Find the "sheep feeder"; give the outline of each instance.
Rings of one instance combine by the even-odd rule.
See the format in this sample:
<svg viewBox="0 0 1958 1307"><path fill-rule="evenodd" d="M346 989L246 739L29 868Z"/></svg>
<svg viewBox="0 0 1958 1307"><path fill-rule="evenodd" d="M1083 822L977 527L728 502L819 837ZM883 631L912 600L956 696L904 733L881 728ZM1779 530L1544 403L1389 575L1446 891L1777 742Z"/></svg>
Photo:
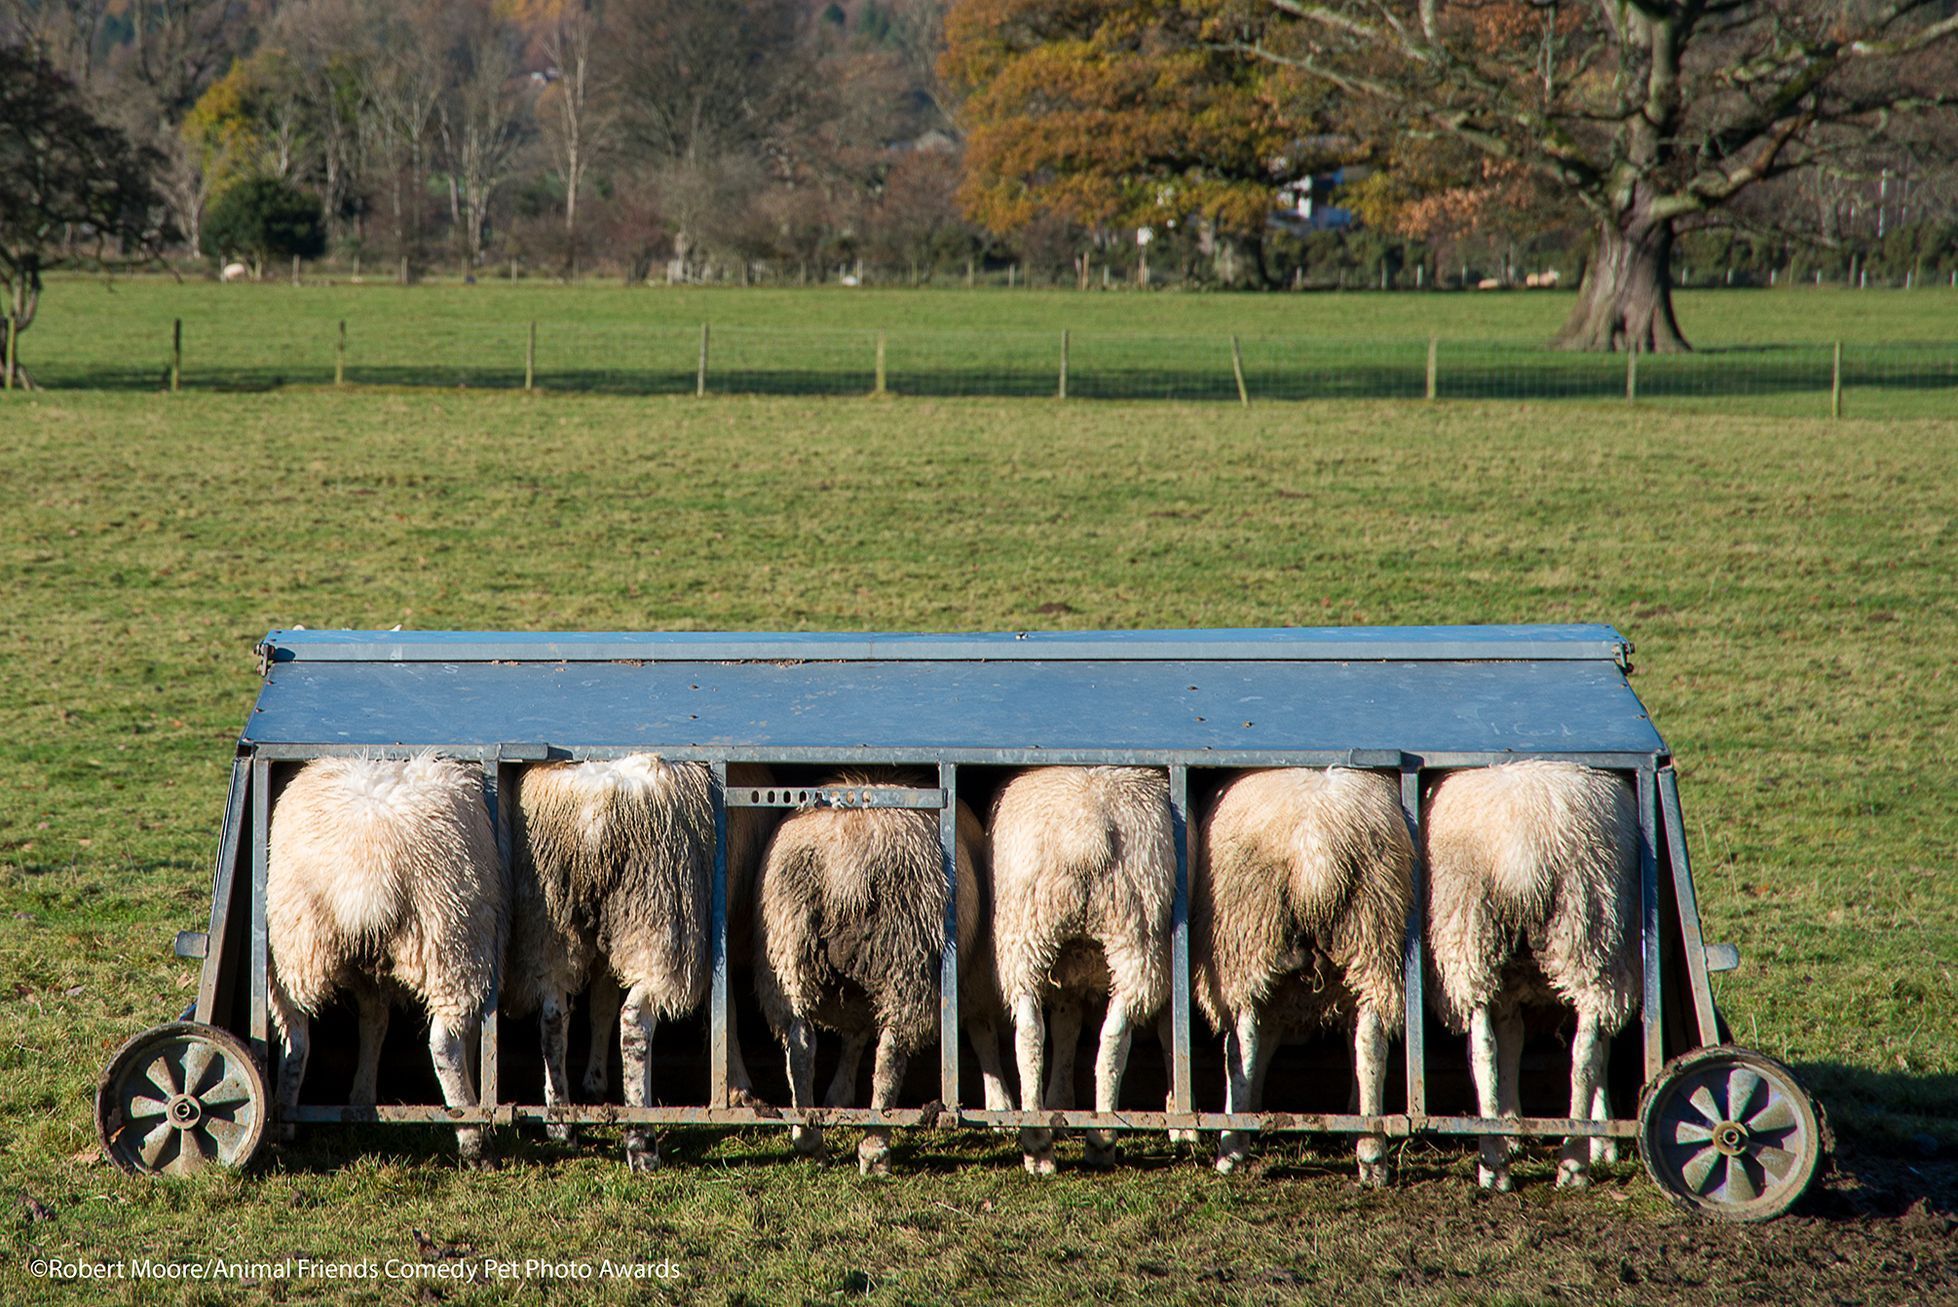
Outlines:
<svg viewBox="0 0 1958 1307"><path fill-rule="evenodd" d="M1714 1217L1752 1221L1785 1212L1808 1186L1829 1148L1826 1119L1786 1066L1726 1042L1707 975L1738 962L1732 948L1703 944L1671 755L1628 683L1630 645L1610 626L1577 625L935 635L273 631L259 647L264 682L232 766L207 931L180 934L178 953L203 960L196 1001L181 1019L134 1037L107 1066L98 1093L97 1122L109 1158L139 1174L248 1163L268 1128L300 1123L792 1125L1345 1133L1351 1135L1636 1138L1649 1174L1678 1203ZM545 1103L505 1069L494 993L487 996L480 1043L480 1104L303 1102L284 1116L265 1090L277 1075L268 1003L265 898L267 831L279 788L304 760L331 755L404 756L424 750L477 764L506 869L511 863L511 797L521 767L546 760L615 758L645 752L711 767L715 832L704 1094L684 1104ZM1425 891L1418 861L1404 948L1406 1018L1383 1112L1199 1110L1218 1062L1199 1028L1193 1050L1188 886L1203 802L1246 768L1354 766L1393 776L1417 847L1427 789L1445 772L1523 758L1563 759L1624 774L1634 786L1639 827L1638 933L1644 992L1620 1050L1641 1092L1638 1116L1591 1121L1544 1114L1481 1118L1448 1075L1424 1002ZM937 1097L913 1107L789 1109L730 1099L727 809L903 806L935 814L950 885L956 804L979 806L1017 769L1048 764L1146 766L1167 771L1177 852L1164 1110L1022 1112L979 1108L962 1089L956 916L948 910L941 965ZM924 767L936 784L825 786L816 778L837 768ZM772 767L774 787L728 785L727 768L750 763Z"/></svg>

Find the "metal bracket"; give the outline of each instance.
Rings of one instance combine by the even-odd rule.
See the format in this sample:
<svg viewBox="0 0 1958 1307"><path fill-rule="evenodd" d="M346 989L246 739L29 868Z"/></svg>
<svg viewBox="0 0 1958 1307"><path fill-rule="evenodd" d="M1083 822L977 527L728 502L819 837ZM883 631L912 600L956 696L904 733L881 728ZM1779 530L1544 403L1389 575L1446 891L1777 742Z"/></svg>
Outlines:
<svg viewBox="0 0 1958 1307"><path fill-rule="evenodd" d="M873 786L758 787L742 786L727 788L725 802L728 807L813 809L818 808L858 808L939 810L947 806L943 788L920 788Z"/></svg>
<svg viewBox="0 0 1958 1307"><path fill-rule="evenodd" d="M1737 970L1740 965L1740 953L1737 945L1729 943L1710 943L1703 946L1706 969L1710 972L1723 972Z"/></svg>
<svg viewBox="0 0 1958 1307"><path fill-rule="evenodd" d="M209 943L209 934L204 931L179 931L175 936L173 947L175 956L186 959L200 960L208 957Z"/></svg>

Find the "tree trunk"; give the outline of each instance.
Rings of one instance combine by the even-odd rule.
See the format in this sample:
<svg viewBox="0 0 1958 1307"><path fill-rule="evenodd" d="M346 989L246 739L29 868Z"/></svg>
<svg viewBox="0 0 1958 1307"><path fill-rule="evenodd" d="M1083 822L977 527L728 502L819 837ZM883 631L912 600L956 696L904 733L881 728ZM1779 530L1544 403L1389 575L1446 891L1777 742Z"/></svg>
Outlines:
<svg viewBox="0 0 1958 1307"><path fill-rule="evenodd" d="M1602 223L1597 232L1596 250L1585 266L1577 301L1565 323L1551 343L1554 348L1577 351L1613 352L1629 348L1648 353L1682 352L1690 349L1675 320L1670 293L1670 261L1674 236L1671 220L1657 220L1633 214L1618 224Z"/></svg>

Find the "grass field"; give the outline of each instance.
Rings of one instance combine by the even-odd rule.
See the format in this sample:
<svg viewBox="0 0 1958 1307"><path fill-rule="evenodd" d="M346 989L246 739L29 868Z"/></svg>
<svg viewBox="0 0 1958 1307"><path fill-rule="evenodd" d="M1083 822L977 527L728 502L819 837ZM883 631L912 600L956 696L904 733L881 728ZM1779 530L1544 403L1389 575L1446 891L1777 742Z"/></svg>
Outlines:
<svg viewBox="0 0 1958 1307"><path fill-rule="evenodd" d="M230 285L149 277L109 282L64 278L49 291L43 316L23 339L24 359L50 387L157 390L167 372L174 319L183 321L183 384L193 388L251 389L332 383L338 366L348 385L522 387L531 322L537 323L534 382L547 390L689 395L696 388L702 324L710 324L708 387L721 393L862 395L875 387L878 338L884 337L887 388L914 396L1044 397L1058 392L1062 330L1068 331L1068 391L1071 398L1237 400L1232 337L1251 399L1420 398L1426 391L1429 336L1437 337L1436 384L1441 398L1614 399L1627 393L1625 357L1561 354L1541 348L1571 305L1569 292L1273 295L1048 291L754 290L505 283L421 285ZM1639 360L1636 391L1644 400L1677 407L1812 416L1829 413L1833 341L1842 340L1847 412L1863 416L1934 416L1958 413L1958 290L1934 288L1909 292L1853 292L1830 289L1680 293L1679 312L1696 352Z"/></svg>
<svg viewBox="0 0 1958 1307"><path fill-rule="evenodd" d="M208 1288L54 1285L28 1278L31 1257L671 1258L685 1273L656 1292L698 1302L1025 1300L1950 1301L1958 1292L1958 820L1958 672L1958 418L1811 420L1577 404L1066 405L1008 400L708 398L288 388L267 393L50 391L0 402L0 577L0 1189L0 1301L217 1300ZM1153 1137L1135 1140L1127 1169L1030 1183L1006 1139L900 1139L898 1179L865 1185L845 1163L798 1164L773 1132L671 1132L662 1173L629 1176L604 1132L575 1154L521 1141L493 1177L457 1171L449 1142L425 1131L320 1132L243 1176L136 1182L97 1162L89 1108L96 1073L117 1042L183 1007L192 967L167 955L172 931L202 926L230 749L257 688L250 647L271 626L943 629L1610 620L1639 644L1637 688L1678 755L1708 937L1739 942L1745 966L1716 986L1739 1040L1792 1062L1830 1108L1844 1145L1841 1170L1803 1212L1761 1229L1714 1229L1673 1211L1632 1163L1583 1195L1554 1191L1541 1153L1513 1196L1477 1195L1466 1150L1419 1142L1398 1153L1394 1190L1360 1193L1336 1143L1271 1146L1259 1174L1225 1179ZM116 356L115 332L237 297L294 306L289 325L407 302L390 290L60 285L29 342ZM550 299L589 323L668 304L683 321L815 304L753 293L428 289L388 328L404 341ZM1414 298L1163 297L1150 301L1152 328L1219 331L1242 312L1304 315L1363 303L1371 337L1401 333ZM1752 305L1863 303L1826 295L1685 297L1688 330L1730 338L1814 326ZM853 328L929 301L981 328L1005 297L835 295L820 310ZM1534 339L1559 306L1520 295L1488 298L1491 334ZM1133 298L1047 296L1042 313L1122 314ZM518 1301L582 1300L592 1289L530 1281ZM355 1284L341 1297L394 1303L416 1286ZM115 320L71 321L91 295L118 305ZM447 1302L503 1301L512 1290L454 1287ZM1925 335L1929 317L1885 319L1893 335Z"/></svg>

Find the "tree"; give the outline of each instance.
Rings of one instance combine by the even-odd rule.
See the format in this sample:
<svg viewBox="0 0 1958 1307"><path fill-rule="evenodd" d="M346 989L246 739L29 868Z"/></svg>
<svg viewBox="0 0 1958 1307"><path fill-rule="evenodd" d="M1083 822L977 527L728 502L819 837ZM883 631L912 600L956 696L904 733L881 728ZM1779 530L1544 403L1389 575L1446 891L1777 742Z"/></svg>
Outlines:
<svg viewBox="0 0 1958 1307"><path fill-rule="evenodd" d="M947 46L940 69L966 95L958 115L967 137L962 201L969 215L994 233L1007 234L1044 215L1079 228L1152 225L1194 217L1227 234L1262 235L1279 185L1320 162L1303 158L1298 108L1283 112L1298 80L1235 59L1215 39L1248 40L1256 34L1214 0L956 0L946 19Z"/></svg>
<svg viewBox="0 0 1958 1307"><path fill-rule="evenodd" d="M541 131L564 187L563 218L567 274L576 276L579 249L578 208L589 171L609 141L612 122L609 104L596 95L595 57L600 33L600 17L586 0L564 0L542 17L542 46L555 76L538 104Z"/></svg>
<svg viewBox="0 0 1958 1307"><path fill-rule="evenodd" d="M455 11L456 32L450 47L449 83L437 103L436 121L460 221L464 257L468 267L475 268L482 256L483 234L493 193L508 177L522 130L525 100L519 88L516 33L484 4L471 0Z"/></svg>
<svg viewBox="0 0 1958 1307"><path fill-rule="evenodd" d="M1901 117L1947 112L1958 100L1958 86L1934 60L1958 42L1958 16L1941 0L1326 0L1268 0L1287 21L1260 39L1235 41L1241 51L1320 79L1407 134L1439 137L1534 176L1581 206L1596 234L1576 305L1553 343L1571 349L1685 350L1669 292L1673 244L1680 224L1718 213L1765 181L1855 158L1883 140Z"/></svg>
<svg viewBox="0 0 1958 1307"><path fill-rule="evenodd" d="M202 251L211 257L242 256L249 261L255 278L272 259L316 258L325 252L325 235L322 209L318 198L278 178L262 175L239 180L217 194L205 217L202 230Z"/></svg>
<svg viewBox="0 0 1958 1307"><path fill-rule="evenodd" d="M149 257L170 233L165 208L153 181L163 162L155 150L132 143L122 131L100 120L75 84L42 59L20 46L0 46L0 284L15 333L27 330L37 314L45 271L70 262L103 264L112 245L126 258ZM0 324L0 355L10 347L4 324Z"/></svg>

